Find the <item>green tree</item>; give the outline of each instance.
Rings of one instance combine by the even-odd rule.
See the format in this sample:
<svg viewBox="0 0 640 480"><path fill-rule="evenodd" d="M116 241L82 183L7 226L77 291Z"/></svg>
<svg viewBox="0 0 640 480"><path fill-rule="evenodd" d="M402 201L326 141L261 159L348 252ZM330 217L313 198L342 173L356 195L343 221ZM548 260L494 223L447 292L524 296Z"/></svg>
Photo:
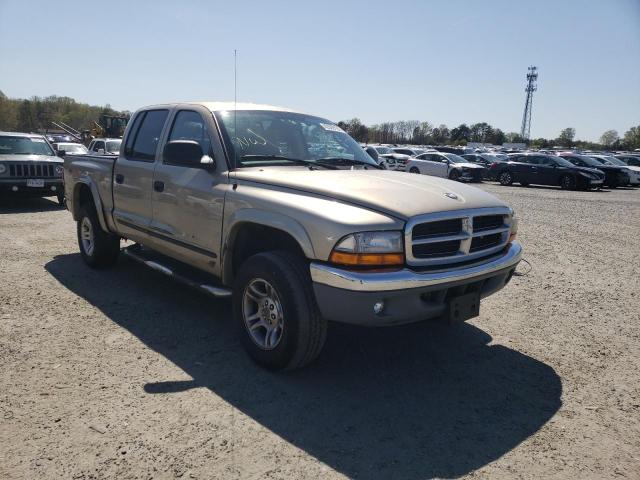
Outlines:
<svg viewBox="0 0 640 480"><path fill-rule="evenodd" d="M558 145L570 147L573 145L573 141L575 137L575 129L571 127L563 129L557 139Z"/></svg>
<svg viewBox="0 0 640 480"><path fill-rule="evenodd" d="M614 130L608 130L604 132L600 138L600 143L606 147L610 147L616 143L619 139L618 131Z"/></svg>
<svg viewBox="0 0 640 480"><path fill-rule="evenodd" d="M640 125L630 128L624 135L624 142L627 148L632 150L640 148Z"/></svg>
<svg viewBox="0 0 640 480"><path fill-rule="evenodd" d="M464 140L466 144L470 140L471 136L471 130L467 125L463 123L456 127L451 130L451 140L456 143Z"/></svg>

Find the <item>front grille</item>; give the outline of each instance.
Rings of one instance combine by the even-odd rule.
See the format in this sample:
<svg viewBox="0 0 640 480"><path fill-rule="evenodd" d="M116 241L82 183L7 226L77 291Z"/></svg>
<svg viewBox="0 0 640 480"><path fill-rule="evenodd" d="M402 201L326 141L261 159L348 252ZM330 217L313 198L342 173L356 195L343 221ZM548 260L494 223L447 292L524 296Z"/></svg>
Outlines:
<svg viewBox="0 0 640 480"><path fill-rule="evenodd" d="M487 215L485 216L474 217L473 222L473 231L476 232L498 228L504 224L504 215Z"/></svg>
<svg viewBox="0 0 640 480"><path fill-rule="evenodd" d="M470 252L472 253L498 245L501 243L502 236L499 232L494 234L492 234L473 238L471 243Z"/></svg>
<svg viewBox="0 0 640 480"><path fill-rule="evenodd" d="M463 262L490 255L495 253L506 245L509 237L511 221L511 210L505 207L497 207L439 213L414 217L408 221L405 233L405 249L407 253L407 261L409 265L421 266L442 265Z"/></svg>
<svg viewBox="0 0 640 480"><path fill-rule="evenodd" d="M416 225L413 229L413 239L420 239L444 235L452 235L460 232L462 228L462 219L448 219L450 220L445 220L426 223Z"/></svg>
<svg viewBox="0 0 640 480"><path fill-rule="evenodd" d="M50 163L43 163L39 164L33 163L13 163L8 165L9 175L10 177L21 178L43 178L54 177L56 176L55 169L56 164Z"/></svg>
<svg viewBox="0 0 640 480"><path fill-rule="evenodd" d="M413 255L417 258L428 258L433 257L454 255L458 252L460 245L460 240L455 241L449 241L415 245L413 247Z"/></svg>

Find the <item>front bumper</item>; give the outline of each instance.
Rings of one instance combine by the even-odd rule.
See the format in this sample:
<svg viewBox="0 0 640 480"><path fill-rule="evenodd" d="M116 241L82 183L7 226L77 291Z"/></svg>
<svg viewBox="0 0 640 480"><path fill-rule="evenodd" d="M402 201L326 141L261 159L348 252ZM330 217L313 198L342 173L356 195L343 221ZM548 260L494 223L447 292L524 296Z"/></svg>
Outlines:
<svg viewBox="0 0 640 480"><path fill-rule="evenodd" d="M481 297L485 297L496 292L505 286L511 278L522 256L522 247L518 242L512 242L499 254L470 265L444 270L422 272L406 269L384 272L351 271L316 262L311 263L310 268L314 291L322 315L329 320L360 325L375 326L390 325L414 322L438 317L444 314L452 297L478 291ZM384 309L376 315L372 306L379 302L384 302Z"/></svg>
<svg viewBox="0 0 640 480"><path fill-rule="evenodd" d="M481 179L486 178L485 169L475 169L469 170L462 171L460 175L460 179L463 180L473 182L479 182L483 180Z"/></svg>
<svg viewBox="0 0 640 480"><path fill-rule="evenodd" d="M54 196L65 192L62 177L57 178L49 178L43 179L43 187L35 187L27 186L27 178L0 178L0 193L6 193L24 196Z"/></svg>

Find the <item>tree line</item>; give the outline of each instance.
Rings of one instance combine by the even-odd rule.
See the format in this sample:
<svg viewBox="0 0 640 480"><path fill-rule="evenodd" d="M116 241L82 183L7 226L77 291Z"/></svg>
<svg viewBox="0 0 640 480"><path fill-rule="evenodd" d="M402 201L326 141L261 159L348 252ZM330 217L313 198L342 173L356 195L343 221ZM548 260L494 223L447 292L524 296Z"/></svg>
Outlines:
<svg viewBox="0 0 640 480"><path fill-rule="evenodd" d="M563 129L555 139L539 138L532 139L528 142L517 132L505 132L484 122L468 125L464 123L450 129L447 125L441 124L437 126L429 122L414 120L390 122L386 122L369 126L365 125L357 118L349 120L337 122L340 127L361 143L405 144L424 145L445 145L464 146L471 142L484 143L499 145L506 143L527 143L532 148L551 148L557 146L572 148L599 150L607 149L624 150L631 150L640 148L640 126L631 127L621 138L616 130L608 130L603 133L598 142L590 142L575 139L576 132L574 128L570 127Z"/></svg>
<svg viewBox="0 0 640 480"><path fill-rule="evenodd" d="M411 120L382 123L370 126L364 125L358 118L349 120L338 122L339 126L358 141L364 143L408 144L425 145L465 145L470 142L488 143L498 145L505 143L527 143L517 132L505 132L484 122L468 125L464 123L452 129L443 124L437 125L425 121ZM51 122L62 122L80 130L90 128L93 121L97 121L101 115L127 115L131 112L113 110L108 104L104 106L95 106L78 102L72 98L56 96L40 97L35 96L28 99L8 99L0 90L0 131L38 132L53 128ZM631 150L640 148L640 125L630 128L621 138L616 130L607 130L601 137L599 143L575 140L575 128L564 128L555 139L536 138L530 141L529 146L533 148L551 148L555 146L572 147L587 149L608 149Z"/></svg>
<svg viewBox="0 0 640 480"><path fill-rule="evenodd" d="M101 115L127 115L131 112L122 112L114 110L108 104L104 106L95 106L75 101L73 98L56 96L40 97L35 96L28 99L17 99L7 98L0 90L0 131L37 132L54 129L52 122L62 122L79 130L89 129L93 121L97 121Z"/></svg>

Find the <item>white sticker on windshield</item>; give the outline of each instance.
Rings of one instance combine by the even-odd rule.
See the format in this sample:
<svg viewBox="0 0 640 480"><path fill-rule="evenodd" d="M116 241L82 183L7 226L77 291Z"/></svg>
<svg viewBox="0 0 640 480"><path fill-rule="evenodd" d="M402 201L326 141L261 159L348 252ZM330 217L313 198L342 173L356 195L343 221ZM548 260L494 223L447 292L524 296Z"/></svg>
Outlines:
<svg viewBox="0 0 640 480"><path fill-rule="evenodd" d="M45 140L43 138L31 137L30 139L32 142L45 143Z"/></svg>
<svg viewBox="0 0 640 480"><path fill-rule="evenodd" d="M328 124L322 123L320 124L325 130L330 131L332 131L341 133L345 133L339 126L332 124Z"/></svg>

